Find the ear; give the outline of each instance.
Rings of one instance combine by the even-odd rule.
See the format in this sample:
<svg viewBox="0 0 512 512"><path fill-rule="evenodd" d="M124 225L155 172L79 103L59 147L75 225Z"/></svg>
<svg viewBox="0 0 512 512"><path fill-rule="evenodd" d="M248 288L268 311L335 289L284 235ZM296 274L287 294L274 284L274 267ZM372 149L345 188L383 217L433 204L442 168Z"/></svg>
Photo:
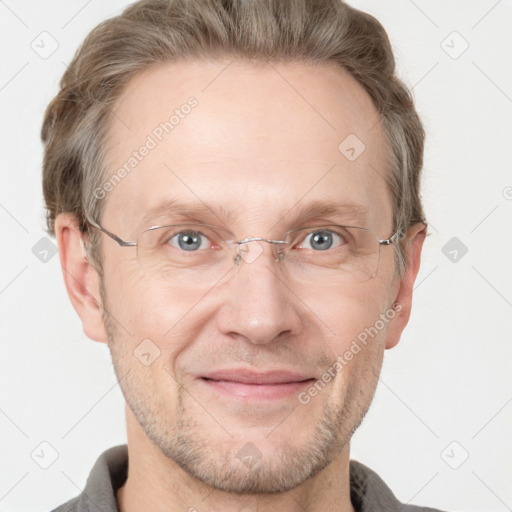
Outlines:
<svg viewBox="0 0 512 512"><path fill-rule="evenodd" d="M70 213L62 213L57 216L55 222L55 231L61 265L66 288L70 299L75 310L81 319L84 333L93 340L101 342L107 342L107 335L102 318L102 306L99 288L100 278L99 274L91 265L86 257L82 236L76 217Z"/></svg>
<svg viewBox="0 0 512 512"><path fill-rule="evenodd" d="M408 230L403 250L406 263L406 270L404 275L398 285L398 290L395 295L395 299L397 306L395 310L396 315L388 325L386 344L387 349L392 348L398 344L402 333L409 320L411 311L413 288L419 270L421 258L421 252L426 235L426 227L422 222L414 225Z"/></svg>

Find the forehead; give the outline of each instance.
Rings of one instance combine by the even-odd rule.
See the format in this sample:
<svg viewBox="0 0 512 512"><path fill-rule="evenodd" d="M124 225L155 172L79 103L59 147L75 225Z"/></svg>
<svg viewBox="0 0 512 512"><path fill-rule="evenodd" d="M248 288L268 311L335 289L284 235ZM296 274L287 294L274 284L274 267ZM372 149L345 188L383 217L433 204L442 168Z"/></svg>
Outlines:
<svg viewBox="0 0 512 512"><path fill-rule="evenodd" d="M367 93L347 72L331 64L277 63L220 60L176 62L151 68L132 79L114 107L107 145L108 167L107 180L115 175L121 175L108 190L103 217L113 218L109 225L129 229L158 204L180 200L189 203L224 205L228 211L236 211L240 222L253 223L280 216L298 206L304 207L309 201L359 205L373 212L372 224L391 220L391 203L385 180L387 173L387 149L378 115Z"/></svg>

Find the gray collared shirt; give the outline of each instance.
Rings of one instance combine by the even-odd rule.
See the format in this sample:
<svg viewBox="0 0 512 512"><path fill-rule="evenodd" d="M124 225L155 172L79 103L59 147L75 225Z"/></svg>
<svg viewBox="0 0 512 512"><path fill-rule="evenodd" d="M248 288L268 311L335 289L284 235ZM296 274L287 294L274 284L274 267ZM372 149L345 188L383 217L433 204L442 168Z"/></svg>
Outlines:
<svg viewBox="0 0 512 512"><path fill-rule="evenodd" d="M52 512L119 512L116 499L116 492L124 483L127 477L128 469L128 454L126 445L121 445L109 449L100 456L91 471L84 489L80 495L57 508ZM420 507L400 503L380 477L373 471L357 461L350 461L350 481L351 501L356 512L441 512L436 509Z"/></svg>

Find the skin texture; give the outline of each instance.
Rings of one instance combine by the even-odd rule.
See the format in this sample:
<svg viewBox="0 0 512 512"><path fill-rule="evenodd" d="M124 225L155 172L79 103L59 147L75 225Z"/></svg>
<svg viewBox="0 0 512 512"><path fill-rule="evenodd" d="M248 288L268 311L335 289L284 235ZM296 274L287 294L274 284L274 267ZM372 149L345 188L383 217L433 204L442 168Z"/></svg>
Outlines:
<svg viewBox="0 0 512 512"><path fill-rule="evenodd" d="M425 226L416 224L407 231L407 272L400 282L394 273L393 247L382 247L378 275L362 284L298 283L272 256L272 246L262 243L263 251L252 263L242 262L212 286L187 285L187 279L166 281L153 266L142 271L133 248L123 248L103 235L103 282L84 256L76 222L69 214L59 214L55 226L67 290L89 338L108 344L125 398L130 465L128 480L118 494L120 510L180 510L239 511L352 510L349 491L349 439L371 404L385 349L395 346L409 318L413 285L418 271ZM387 149L376 111L365 91L345 71L332 66L301 63L274 64L221 60L169 63L145 71L130 82L117 103L108 141L109 168L118 170L161 122L193 96L198 103L105 198L101 225L126 240L136 240L141 229L165 222L166 216L140 221L149 209L166 199L221 205L234 211L229 221L220 211L209 216L210 222L229 227L237 237L256 236L278 239L289 229L302 226L296 215L298 208L316 200L360 204L368 209L367 218L347 223L375 229L381 239L392 235L391 199L381 174L386 172ZM305 405L294 396L263 402L229 398L210 389L198 376L214 370L236 367L260 372L282 369L304 373L318 380L348 348L359 333L379 319L397 300L401 306L392 319ZM355 161L349 161L337 148L349 134L355 134L367 147ZM142 364L133 353L144 339L150 339L161 353L149 366ZM244 446L256 447L257 463L244 464L237 455ZM328 215L309 223L342 223L346 219Z"/></svg>

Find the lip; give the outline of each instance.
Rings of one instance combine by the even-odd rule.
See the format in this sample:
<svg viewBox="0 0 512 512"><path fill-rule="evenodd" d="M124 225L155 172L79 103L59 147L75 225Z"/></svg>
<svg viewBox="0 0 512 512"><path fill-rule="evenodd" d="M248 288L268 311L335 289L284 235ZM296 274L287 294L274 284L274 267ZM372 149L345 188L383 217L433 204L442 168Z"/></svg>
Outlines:
<svg viewBox="0 0 512 512"><path fill-rule="evenodd" d="M218 381L229 381L247 384L272 384L295 383L314 378L313 376L297 372L285 371L255 372L241 369L227 369L225 370L220 370L201 375L202 378Z"/></svg>
<svg viewBox="0 0 512 512"><path fill-rule="evenodd" d="M224 370L210 373L201 377L202 382L209 388L217 393L240 399L265 401L285 398L298 393L305 387L310 385L315 379L311 376L294 372L282 371L278 371L262 373L252 372L241 370Z"/></svg>

